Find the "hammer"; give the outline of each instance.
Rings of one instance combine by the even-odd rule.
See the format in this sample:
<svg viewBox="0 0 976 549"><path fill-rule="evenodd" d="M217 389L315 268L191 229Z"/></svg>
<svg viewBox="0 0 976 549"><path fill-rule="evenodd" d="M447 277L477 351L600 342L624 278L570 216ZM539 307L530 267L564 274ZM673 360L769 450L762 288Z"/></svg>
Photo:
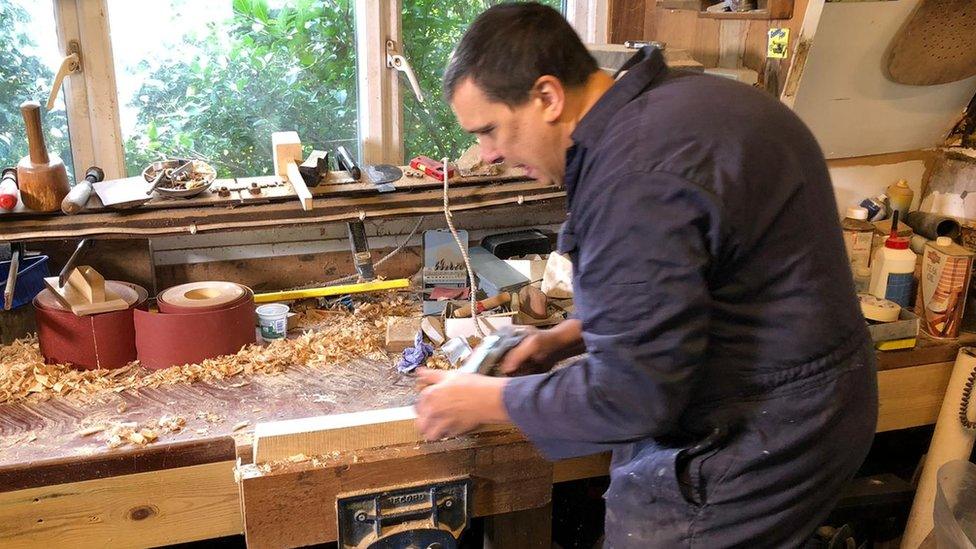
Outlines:
<svg viewBox="0 0 976 549"><path fill-rule="evenodd" d="M104 180L104 173L101 168L93 166L88 169L85 175L85 179L75 185L62 201L61 206L63 213L70 215L77 213L85 209L88 201L93 189L93 184Z"/></svg>

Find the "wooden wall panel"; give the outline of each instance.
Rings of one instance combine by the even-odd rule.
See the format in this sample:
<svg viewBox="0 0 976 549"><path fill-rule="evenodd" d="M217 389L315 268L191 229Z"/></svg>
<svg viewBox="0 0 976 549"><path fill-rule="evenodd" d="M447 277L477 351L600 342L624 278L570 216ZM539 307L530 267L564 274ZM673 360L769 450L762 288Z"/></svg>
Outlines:
<svg viewBox="0 0 976 549"><path fill-rule="evenodd" d="M663 3L659 0L610 0L610 35L612 43L620 43L628 39L658 40L666 43L669 48L689 50L693 58L707 67L748 68L759 72L761 82L766 63L766 47L767 33L770 28L790 28L790 57L794 48L808 0L794 0L793 15L790 19L765 20L761 19L723 19L701 18L695 9L673 9L665 6L676 6L675 0L667 0ZM781 90L790 61L789 56L785 62L774 62L770 68L778 79L777 90ZM639 24L633 14L640 9L644 9L643 32L638 37L637 32Z"/></svg>

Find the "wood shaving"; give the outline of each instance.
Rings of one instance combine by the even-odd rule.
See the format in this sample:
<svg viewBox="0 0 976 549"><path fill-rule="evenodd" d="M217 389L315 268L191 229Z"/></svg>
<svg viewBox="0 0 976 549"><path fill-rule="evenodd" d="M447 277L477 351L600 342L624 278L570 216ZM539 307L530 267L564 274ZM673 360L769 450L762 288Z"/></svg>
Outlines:
<svg viewBox="0 0 976 549"><path fill-rule="evenodd" d="M243 429L249 425L249 421L241 421L233 426L232 431L233 432L239 431L239 430Z"/></svg>
<svg viewBox="0 0 976 549"><path fill-rule="evenodd" d="M296 338L276 340L266 345L248 345L236 354L217 357L199 363L154 370L143 368L137 361L117 369L76 370L64 364L46 364L39 350L37 337L32 335L0 347L0 404L27 401L40 401L66 395L90 400L104 394L167 385L217 381L240 376L281 373L295 364L321 369L359 359L392 360L384 350L386 318L392 316L418 316L417 300L394 291L371 298L351 311L336 303L331 309L305 309L296 315L296 325L307 331ZM121 415L127 408L127 404L121 400L116 409ZM232 385L239 386L246 384L245 380Z"/></svg>
<svg viewBox="0 0 976 549"><path fill-rule="evenodd" d="M456 368L443 353L435 352L436 353L429 357L424 365L427 368L441 370L452 370Z"/></svg>
<svg viewBox="0 0 976 549"><path fill-rule="evenodd" d="M288 457L287 460L293 463L299 463L308 461L312 458L302 453L296 454Z"/></svg>
<svg viewBox="0 0 976 549"><path fill-rule="evenodd" d="M82 437L90 436L103 431L106 429L106 425L95 425L83 429L78 431L78 435Z"/></svg>
<svg viewBox="0 0 976 549"><path fill-rule="evenodd" d="M180 432L185 426L187 421L183 418L178 416L171 416L165 415L159 419L158 426L160 429L164 429L170 432Z"/></svg>

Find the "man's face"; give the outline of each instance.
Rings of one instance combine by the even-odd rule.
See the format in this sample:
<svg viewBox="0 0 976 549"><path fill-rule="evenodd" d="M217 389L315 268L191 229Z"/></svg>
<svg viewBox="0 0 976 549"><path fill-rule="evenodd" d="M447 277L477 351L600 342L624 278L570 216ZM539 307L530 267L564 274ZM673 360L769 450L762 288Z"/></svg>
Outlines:
<svg viewBox="0 0 976 549"><path fill-rule="evenodd" d="M490 100L471 78L466 78L457 85L452 98L452 107L462 129L476 136L480 147L482 160L489 164L505 159L509 164L524 167L530 177L562 184L565 168L565 154L566 148L559 124L555 123L559 113L553 113L553 107L539 94L533 91L529 100L513 108L501 102Z"/></svg>

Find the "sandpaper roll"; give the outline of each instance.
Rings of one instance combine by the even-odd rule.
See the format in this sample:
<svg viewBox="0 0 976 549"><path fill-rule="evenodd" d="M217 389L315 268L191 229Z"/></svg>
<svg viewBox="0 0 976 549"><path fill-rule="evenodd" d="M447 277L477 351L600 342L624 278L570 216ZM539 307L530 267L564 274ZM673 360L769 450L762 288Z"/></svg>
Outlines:
<svg viewBox="0 0 976 549"><path fill-rule="evenodd" d="M157 296L157 304L160 311L167 314L212 311L221 310L229 307L241 300L249 290L245 287L235 283L219 281L204 281L183 284L166 289Z"/></svg>
<svg viewBox="0 0 976 549"><path fill-rule="evenodd" d="M241 348L256 341L254 297L251 290L243 286L233 285L240 289L238 298L225 302L227 286L231 282L200 283L189 291L199 290L200 299L189 298L191 302L185 302L173 296L186 294L187 288L182 288L177 292L165 291L159 294L157 301L160 312L136 310L134 314L137 354L140 362L145 368L160 369L176 365L195 363L218 356L237 353ZM236 292L230 287L231 294Z"/></svg>
<svg viewBox="0 0 976 549"><path fill-rule="evenodd" d="M49 289L42 290L33 300L36 316L40 351L47 363L68 364L77 369L94 369L99 368L112 369L122 367L137 358L133 312L136 308L143 307L148 297L148 292L140 286L118 281L106 280L106 289L115 293L129 304L128 309L83 316L77 316L57 299Z"/></svg>

